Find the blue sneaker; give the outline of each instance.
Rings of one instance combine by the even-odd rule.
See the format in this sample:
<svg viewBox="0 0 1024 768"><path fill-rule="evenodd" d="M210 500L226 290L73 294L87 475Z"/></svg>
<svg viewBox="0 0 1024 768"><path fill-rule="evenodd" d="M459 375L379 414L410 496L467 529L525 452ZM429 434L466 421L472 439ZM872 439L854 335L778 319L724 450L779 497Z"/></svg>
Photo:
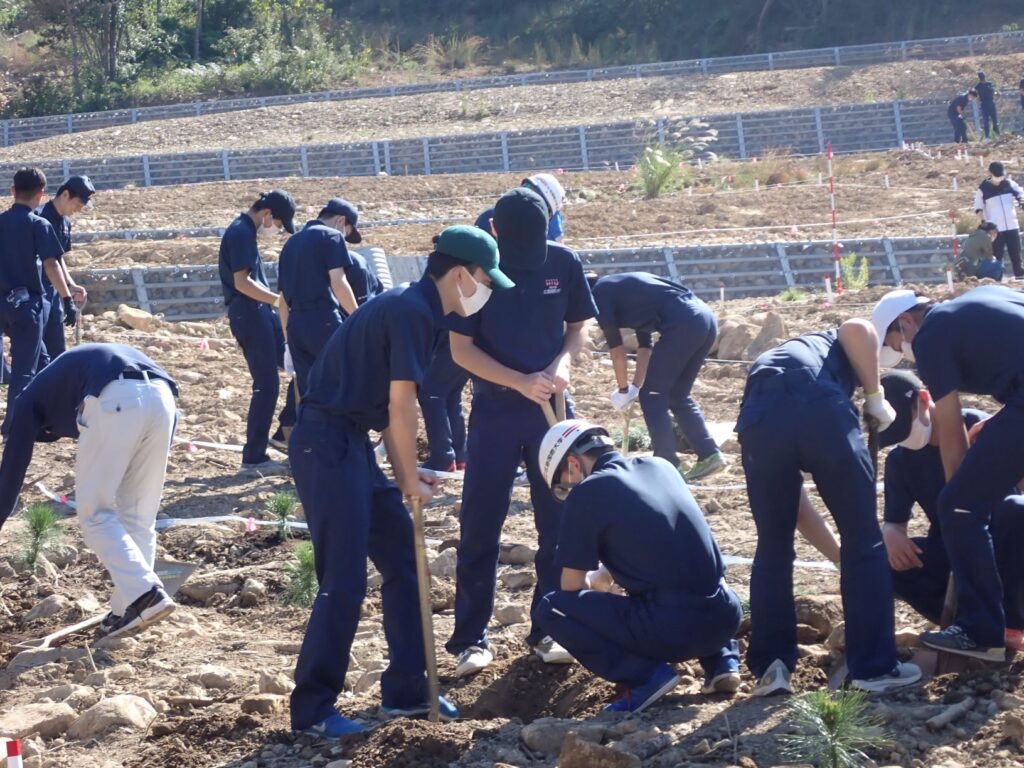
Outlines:
<svg viewBox="0 0 1024 768"><path fill-rule="evenodd" d="M741 683L738 660L732 657L727 657L720 660L714 669L706 674L704 684L702 688L702 694L709 695L721 693L733 695L738 690Z"/></svg>
<svg viewBox="0 0 1024 768"><path fill-rule="evenodd" d="M360 733L366 730L362 725L335 712L319 723L303 730L304 733L328 740L336 740L348 735Z"/></svg>
<svg viewBox="0 0 1024 768"><path fill-rule="evenodd" d="M411 707L389 707L384 705L380 706L380 711L386 718L409 717L420 717L429 715L430 709L428 701ZM459 716L459 710L442 696L439 696L439 717L442 722L450 722L456 720Z"/></svg>
<svg viewBox="0 0 1024 768"><path fill-rule="evenodd" d="M660 664L646 682L637 687L625 690L621 696L610 704L604 707L604 711L636 714L641 712L670 691L679 683L680 678L668 664Z"/></svg>

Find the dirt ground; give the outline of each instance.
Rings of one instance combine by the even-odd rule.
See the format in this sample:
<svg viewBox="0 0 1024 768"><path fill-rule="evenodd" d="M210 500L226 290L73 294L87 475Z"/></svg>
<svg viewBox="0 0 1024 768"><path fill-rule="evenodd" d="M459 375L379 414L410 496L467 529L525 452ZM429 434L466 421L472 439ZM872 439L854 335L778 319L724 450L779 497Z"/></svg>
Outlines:
<svg viewBox="0 0 1024 768"><path fill-rule="evenodd" d="M288 146L512 130L593 122L613 122L637 118L686 116L737 111L747 112L820 105L927 98L947 98L973 85L978 68L985 68L990 80L1012 94L1024 65L1024 54L1013 53L983 58L966 58L949 61L915 61L859 67L834 67L768 72L741 72L702 77L667 77L508 88L286 106L141 123L53 137L0 149L0 160L85 157L249 147Z"/></svg>
<svg viewBox="0 0 1024 768"><path fill-rule="evenodd" d="M241 523L169 528L160 534L161 556L198 565L173 618L134 638L95 643L85 655L83 638L15 674L25 656L0 673L0 719L34 701L65 700L78 715L101 696L136 695L151 703L155 715L145 727L114 727L85 740L63 734L28 738L34 766L161 768L197 766L296 768L350 758L353 768L412 766L554 766L558 751L545 752L529 729L574 727L636 755L645 768L684 766L774 766L784 761L778 736L793 730L785 700L752 700L749 674L735 699L700 696L700 667L682 664L683 684L644 716L624 721L597 714L614 690L578 666L547 668L525 653L526 623L491 624L497 659L491 668L467 680L452 681L453 659L440 649L442 687L464 717L445 727L416 721L379 722L375 709L380 697L376 680L384 657L379 579L373 576L352 656L348 690L339 701L342 712L376 726L370 733L336 746L289 734L285 699L272 694L286 691L308 613L283 604L284 566L295 543L278 541L266 530L248 534ZM1024 702L1023 664L1016 661L955 676L946 675L873 704L894 742L871 756L878 764L909 766L1016 766L1024 759L1017 743L1003 736L1015 705ZM84 340L133 342L169 369L182 385L180 437L237 444L243 439L248 377L224 322L174 325L146 337L104 318L89 318ZM97 611L110 592L106 574L81 542L74 516L60 523L66 538L52 558L63 564L50 572L17 575L8 566L23 546L23 521L11 520L0 534L0 664L15 660L19 643ZM288 477L245 482L236 476L238 454L179 446L172 450L161 517L188 518L231 514L262 519L269 494L293 487ZM833 570L797 569L795 590L813 623L796 680L803 690L823 686L834 658L823 641L834 621L840 581ZM853 313L863 313L881 289L840 296L832 307L811 299L790 303L776 299L735 301L717 307L721 322L731 317L757 326L770 310L782 316L788 335L831 326ZM724 554L746 557L754 555L755 537L744 491L705 489L693 487ZM606 401L613 375L597 335L574 368L573 390L582 416L615 428L619 422ZM745 376L744 366L707 364L694 392L708 419L725 427L735 419ZM65 442L37 447L22 502L45 500L31 485L39 479L55 494L73 495L73 445ZM457 541L459 483L446 480L438 499L426 509L428 544L432 561ZM499 571L497 605L529 606L532 566L506 548ZM516 488L502 541L536 548L527 488ZM439 648L452 632L453 579L442 569L433 581L434 623ZM922 722L968 694L978 700L975 708L954 725L932 733ZM731 438L722 443L731 465L705 486L742 484L737 442ZM28 622L26 612L53 594L67 599L53 615ZM726 577L743 599L748 595L749 565L733 565ZM913 634L926 624L899 603L896 626ZM255 691L269 690L267 715L252 711ZM240 586L255 580L263 585L254 600L242 600ZM801 540L796 556L807 561L822 558Z"/></svg>

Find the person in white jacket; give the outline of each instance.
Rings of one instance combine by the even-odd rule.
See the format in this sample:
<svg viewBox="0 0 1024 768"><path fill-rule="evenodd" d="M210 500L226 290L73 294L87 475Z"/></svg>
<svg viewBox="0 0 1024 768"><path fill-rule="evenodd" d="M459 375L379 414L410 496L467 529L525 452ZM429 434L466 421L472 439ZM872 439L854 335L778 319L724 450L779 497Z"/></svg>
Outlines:
<svg viewBox="0 0 1024 768"><path fill-rule="evenodd" d="M1024 190L1017 184L1006 176L1002 162L992 162L989 167L990 177L981 183L975 193L974 209L983 221L995 223L999 231L993 246L993 252L996 260L1002 263L1004 254L1008 249L1015 279L1024 278L1024 269L1021 262L1021 245L1017 212L1015 202L1024 206Z"/></svg>

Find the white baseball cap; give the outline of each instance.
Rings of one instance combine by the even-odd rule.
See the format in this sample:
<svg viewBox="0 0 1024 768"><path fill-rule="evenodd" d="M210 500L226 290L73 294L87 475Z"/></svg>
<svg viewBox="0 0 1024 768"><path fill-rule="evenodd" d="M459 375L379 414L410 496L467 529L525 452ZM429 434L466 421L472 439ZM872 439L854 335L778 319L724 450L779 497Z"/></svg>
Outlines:
<svg viewBox="0 0 1024 768"><path fill-rule="evenodd" d="M891 291L885 294L873 309L871 319L879 337L879 360L882 367L892 367L899 363L903 354L885 346L885 336L890 325L897 319L899 315L910 310L919 305L929 303L929 299L925 297L916 295L913 290L903 289Z"/></svg>

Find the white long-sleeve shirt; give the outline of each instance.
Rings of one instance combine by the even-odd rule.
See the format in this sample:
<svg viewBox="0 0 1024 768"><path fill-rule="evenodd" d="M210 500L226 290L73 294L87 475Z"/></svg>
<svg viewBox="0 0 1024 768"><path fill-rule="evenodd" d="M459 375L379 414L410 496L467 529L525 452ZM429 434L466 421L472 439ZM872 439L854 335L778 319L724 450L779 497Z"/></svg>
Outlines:
<svg viewBox="0 0 1024 768"><path fill-rule="evenodd" d="M984 220L994 223L1001 232L1019 229L1019 225L1015 203L1019 201L1024 202L1024 190L1013 181L1008 178L1004 178L997 184L990 179L983 181L976 191L974 205L976 212L983 213Z"/></svg>

